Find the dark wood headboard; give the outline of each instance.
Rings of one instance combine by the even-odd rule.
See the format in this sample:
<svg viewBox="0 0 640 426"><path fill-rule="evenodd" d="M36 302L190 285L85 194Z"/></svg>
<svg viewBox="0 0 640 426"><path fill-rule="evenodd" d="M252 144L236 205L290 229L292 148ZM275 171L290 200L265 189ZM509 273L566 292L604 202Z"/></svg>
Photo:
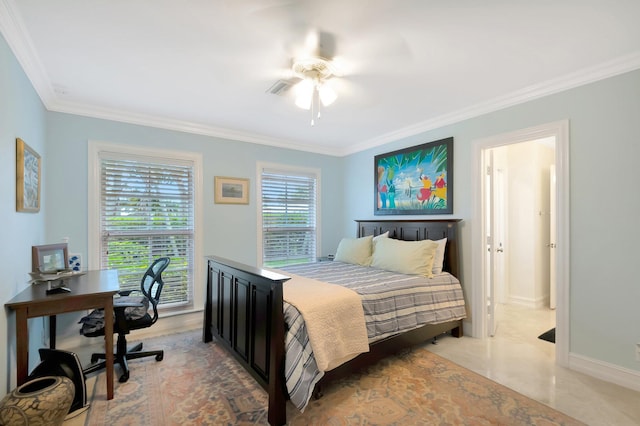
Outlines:
<svg viewBox="0 0 640 426"><path fill-rule="evenodd" d="M447 237L447 242L443 270L448 272L460 279L459 268L458 251L457 228L460 219L445 219L439 220L356 220L358 228L356 236L361 237L371 235L376 236L389 231L389 237L407 241L419 241L427 239L433 240L437 240Z"/></svg>

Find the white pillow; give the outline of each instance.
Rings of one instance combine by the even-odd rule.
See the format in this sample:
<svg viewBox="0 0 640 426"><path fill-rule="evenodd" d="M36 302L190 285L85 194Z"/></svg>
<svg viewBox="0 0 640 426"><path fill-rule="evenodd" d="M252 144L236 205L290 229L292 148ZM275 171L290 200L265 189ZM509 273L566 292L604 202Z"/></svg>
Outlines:
<svg viewBox="0 0 640 426"><path fill-rule="evenodd" d="M438 245L437 249L436 249L433 262L432 273L434 274L438 274L442 273L444 260L444 255L446 246L447 238L443 238L435 241Z"/></svg>
<svg viewBox="0 0 640 426"><path fill-rule="evenodd" d="M372 236L365 236L367 237L355 238L343 238L340 242L335 255L334 260L337 261L365 266L369 266L371 260L372 248Z"/></svg>
<svg viewBox="0 0 640 426"><path fill-rule="evenodd" d="M405 274L420 275L431 277L434 257L438 244L434 241L429 240L417 241L405 241L388 238L377 239L371 262L371 266L378 268Z"/></svg>
<svg viewBox="0 0 640 426"><path fill-rule="evenodd" d="M388 238L389 234L389 231L386 231L385 233L377 235L378 236L373 237L372 244L372 253L375 252L375 248L376 244L377 241L383 238Z"/></svg>
<svg viewBox="0 0 640 426"><path fill-rule="evenodd" d="M386 231L385 233L377 235L378 236L373 237L373 240L374 242L381 238L388 238L389 234L389 231Z"/></svg>

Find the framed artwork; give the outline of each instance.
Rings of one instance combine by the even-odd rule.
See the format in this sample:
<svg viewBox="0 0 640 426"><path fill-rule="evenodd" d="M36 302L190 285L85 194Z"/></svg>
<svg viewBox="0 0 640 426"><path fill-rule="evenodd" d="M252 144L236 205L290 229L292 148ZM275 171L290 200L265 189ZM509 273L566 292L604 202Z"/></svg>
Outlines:
<svg viewBox="0 0 640 426"><path fill-rule="evenodd" d="M41 176L41 156L18 137L16 140L16 211L21 212L39 212L40 208Z"/></svg>
<svg viewBox="0 0 640 426"><path fill-rule="evenodd" d="M224 204L249 204L249 179L215 176L214 179L214 199L215 203Z"/></svg>
<svg viewBox="0 0 640 426"><path fill-rule="evenodd" d="M440 140L375 156L374 161L374 215L406 215L453 214L453 137Z"/></svg>
<svg viewBox="0 0 640 426"><path fill-rule="evenodd" d="M53 244L36 246L32 246L32 272L53 273L70 269L68 266L69 264L68 248L67 243L60 243L58 244Z"/></svg>

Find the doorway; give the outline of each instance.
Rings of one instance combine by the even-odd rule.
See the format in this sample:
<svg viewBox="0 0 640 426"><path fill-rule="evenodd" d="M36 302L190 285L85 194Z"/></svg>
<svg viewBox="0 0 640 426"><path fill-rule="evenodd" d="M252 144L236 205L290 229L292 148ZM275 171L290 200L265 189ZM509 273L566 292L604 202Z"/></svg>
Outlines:
<svg viewBox="0 0 640 426"><path fill-rule="evenodd" d="M549 306L551 275L556 276L556 362L561 365L568 365L568 338L569 334L568 305L569 214L568 209L568 120L474 141L474 176L478 176L475 194L475 223L480 224L474 232L472 258L474 277L481 277L472 283L472 330L474 337L486 338L496 331L497 308L509 301L532 306L543 305ZM546 178L541 178L538 170L530 166L535 155L551 151L545 162L547 171ZM552 215L550 197L551 179L548 171L552 162L556 166L555 207ZM549 229L552 216L557 226L555 242L550 240ZM522 184L532 172L538 177L532 185ZM542 280L536 275L542 268L549 274ZM545 193L548 202L541 204L538 200ZM520 164L510 162L510 158L519 158ZM507 278L511 276L525 277L514 281ZM538 286L525 286L527 280ZM555 267L549 254L553 250ZM518 251L511 244L520 244ZM536 240L530 244L521 244L531 240Z"/></svg>
<svg viewBox="0 0 640 426"><path fill-rule="evenodd" d="M486 165L484 214L486 219L487 244L485 285L487 294L488 320L487 336L493 336L504 324L502 312L510 312L509 307L520 306L519 317L529 311L533 317L535 310L547 311L556 308L550 305L555 298L555 289L551 289L554 272L552 258L555 258L555 235L551 237L552 197L555 192L555 180L551 180L551 173L555 166L555 136L535 140L515 143L484 149L484 161ZM530 337L534 339L550 328L548 324L540 325L547 328L536 331L534 326Z"/></svg>

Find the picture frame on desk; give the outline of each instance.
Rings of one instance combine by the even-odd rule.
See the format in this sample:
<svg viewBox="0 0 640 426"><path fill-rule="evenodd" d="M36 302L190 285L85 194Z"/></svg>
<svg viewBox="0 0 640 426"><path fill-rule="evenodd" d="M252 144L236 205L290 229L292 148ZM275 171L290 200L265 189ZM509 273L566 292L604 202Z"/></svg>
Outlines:
<svg viewBox="0 0 640 426"><path fill-rule="evenodd" d="M32 246L32 272L48 273L68 270L69 261L68 248L68 243L59 243L57 244L42 245L36 246Z"/></svg>

